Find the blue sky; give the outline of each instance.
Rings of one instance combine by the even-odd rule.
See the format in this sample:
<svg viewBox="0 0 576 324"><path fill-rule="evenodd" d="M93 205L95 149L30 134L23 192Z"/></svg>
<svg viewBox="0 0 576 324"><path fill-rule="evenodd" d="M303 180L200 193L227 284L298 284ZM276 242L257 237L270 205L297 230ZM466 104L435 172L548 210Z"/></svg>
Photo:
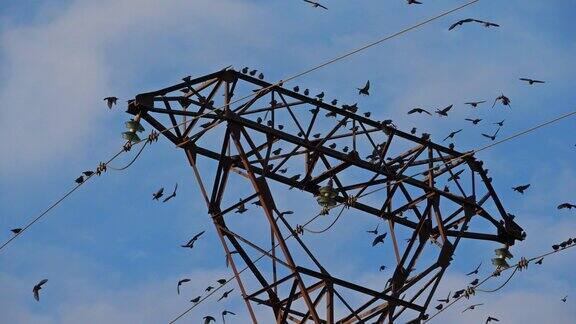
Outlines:
<svg viewBox="0 0 576 324"><path fill-rule="evenodd" d="M431 1L419 6L406 6L404 1L329 1L327 12L312 9L302 1L118 1L54 1L49 3L4 0L0 5L0 130L0 224L2 241L10 236L9 229L25 223L71 187L78 174L114 154L122 143L120 135L126 116L123 103L137 94L176 83L185 75L199 76L232 64L236 68L248 66L263 70L270 81L285 77L345 51L401 29L461 3L457 1ZM112 172L89 183L0 253L0 323L151 323L166 322L188 306L187 300L201 293L207 282L232 275L224 264L224 255L184 155L162 139L125 172ZM297 83L345 101L358 101L379 119L392 118L400 128L408 130L414 126L441 139L454 129L465 128L455 144L464 151L487 143L479 134L493 129L487 125L472 128L463 118L479 117L491 122L507 119L501 136L509 135L574 109L576 2L520 1L501 2L481 0L478 4L300 79ZM513 248L513 254L529 256L548 250L550 245L576 233L575 212L555 210L559 202L576 200L574 118L478 154L494 178L494 185L504 203L528 232L528 239ZM461 315L466 302L438 317L437 323L483 322L489 313L507 323L546 322L569 323L576 315L570 296L574 294L573 251L546 259L541 269L531 267L497 295L480 295L470 302L485 302L485 308ZM364 240L363 231L371 226L346 217L325 237L309 238L325 256L325 262L364 283L382 283L389 277L377 270L378 264L387 262L386 254L375 262L370 251L346 263L340 253L344 246L332 243L342 233ZM463 275L481 261L488 266L495 243L470 242L459 247L454 263L439 287L439 297L464 285L470 280ZM239 313L238 323L248 323L241 298L236 294L225 304L212 301L196 309L183 322L196 322L206 314L217 315L224 307ZM473 112L462 103L475 99L491 100L503 92L512 99L512 110L483 108ZM456 105L449 119L409 117L404 113L415 105L432 109L450 104ZM486 29L471 25L449 32L446 28L454 21L468 16L500 23L502 28ZM177 180L179 194L170 204L160 205L149 198L160 185L169 190ZM41 278L50 278L39 304L32 299L31 287ZM207 231L193 251L181 249L179 245L201 229ZM369 78L373 84L370 98L358 98L354 90ZM121 98L119 107L109 112L101 99L111 94ZM181 297L175 293L176 280L186 276L193 279ZM530 87L518 81L519 76L546 79L546 85ZM533 183L524 197L510 191L510 186ZM291 207L293 196L286 196L280 203ZM314 211L312 205L297 211L306 214ZM559 299L569 294L567 305Z"/></svg>

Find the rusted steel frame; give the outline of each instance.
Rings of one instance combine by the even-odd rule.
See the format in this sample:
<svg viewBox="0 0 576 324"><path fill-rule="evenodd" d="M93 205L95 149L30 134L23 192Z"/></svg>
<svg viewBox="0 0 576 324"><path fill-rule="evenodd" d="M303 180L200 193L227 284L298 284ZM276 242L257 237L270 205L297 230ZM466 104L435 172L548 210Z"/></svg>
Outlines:
<svg viewBox="0 0 576 324"><path fill-rule="evenodd" d="M220 79L221 79L222 75L221 74L218 78L214 78L210 80L205 81L197 87L195 88L191 86L195 84L186 84L186 89L189 91L183 94L184 97L188 98L194 95L200 100L206 98L199 92L211 86Z"/></svg>
<svg viewBox="0 0 576 324"><path fill-rule="evenodd" d="M374 297L391 302L397 303L419 311L423 309L420 306L408 303L400 299L389 296L381 292L376 291L341 279L318 272L312 270L304 267L298 266L297 269L300 273L313 277L324 280L330 281L334 285L341 286L348 289L352 290Z"/></svg>
<svg viewBox="0 0 576 324"><path fill-rule="evenodd" d="M273 161L281 159L284 159L288 157L288 159L291 157L304 154L310 152L307 150L300 151L294 150L293 151L289 153L281 154L275 156L271 156L269 159L269 161ZM255 159L250 161L251 164L258 163L261 161L257 159ZM265 144L264 144L262 145L267 145Z"/></svg>
<svg viewBox="0 0 576 324"><path fill-rule="evenodd" d="M287 155L284 158L277 166L276 165L272 171L274 173L278 171L290 158L296 155L297 155L301 154L296 152L300 147L301 146L295 146L291 152ZM302 154L305 154L310 152L307 150L304 151L302 151Z"/></svg>
<svg viewBox="0 0 576 324"><path fill-rule="evenodd" d="M214 179L213 188L211 192L210 207L209 206L211 212L215 206L219 206L220 198L222 196L225 185L227 178L228 171L231 165L229 157L226 157L226 151L229 144L230 131L227 127L224 137L220 155L224 157L218 161L217 171L216 169L216 175Z"/></svg>
<svg viewBox="0 0 576 324"><path fill-rule="evenodd" d="M251 108L253 104L261 98L262 98L272 91L274 91L273 87L272 89L261 90L253 96L252 97L249 101L245 103L240 105L234 109L232 111L237 114L241 114Z"/></svg>
<svg viewBox="0 0 576 324"><path fill-rule="evenodd" d="M295 104L288 104L288 103L283 95L279 92L278 91L279 96L285 105L291 117L297 126L300 132L302 132L302 134L304 134L304 130L293 112L291 108ZM305 103L300 101L299 104L303 103Z"/></svg>
<svg viewBox="0 0 576 324"><path fill-rule="evenodd" d="M412 164L417 157L426 149L426 146L421 146L419 150L414 153L410 160L405 163L404 166L396 173L402 175L408 168L409 167L414 165Z"/></svg>
<svg viewBox="0 0 576 324"><path fill-rule="evenodd" d="M227 208L213 215L213 217L218 217L223 216L237 208L241 205L247 203L259 195L256 192L248 197L243 199Z"/></svg>
<svg viewBox="0 0 576 324"><path fill-rule="evenodd" d="M272 260L271 258L272 270L273 282L276 282L278 279L277 273L276 254L276 244L273 230L274 229L270 228L271 252L272 258ZM277 286L274 287L274 292L278 295Z"/></svg>
<svg viewBox="0 0 576 324"><path fill-rule="evenodd" d="M289 294L287 304L286 303L285 309L290 309L292 304L292 302L294 299L296 288L298 287L298 283L297 280L294 280ZM276 316L276 320L278 324L281 324L286 323L288 312L286 311L282 311Z"/></svg>
<svg viewBox="0 0 576 324"><path fill-rule="evenodd" d="M431 159L417 160L412 163L411 162L411 166L416 166L425 164L429 164L431 162L445 162L451 159L449 158L434 157Z"/></svg>
<svg viewBox="0 0 576 324"><path fill-rule="evenodd" d="M345 138L352 137L355 135L353 134L359 135L381 131L382 130L377 128L373 128L365 131L358 131L354 132L354 131L338 135L334 135L329 139L333 140Z"/></svg>
<svg viewBox="0 0 576 324"><path fill-rule="evenodd" d="M336 176L336 174L344 170L350 166L350 163L346 162L341 162L341 163L333 167L332 167L325 171L321 174L316 177L312 178L310 182L316 184L318 184L327 179ZM344 187L340 187L340 190L344 190Z"/></svg>
<svg viewBox="0 0 576 324"><path fill-rule="evenodd" d="M379 160L378 164L380 167L385 164L385 158L387 154L390 147L392 141L394 137L394 133L392 132L388 132L390 133L387 133L388 138L387 139L382 150L382 152L379 152Z"/></svg>
<svg viewBox="0 0 576 324"><path fill-rule="evenodd" d="M343 190L347 191L354 190L362 188L366 188L385 183L389 181L389 179L385 178L386 179L374 180L381 174L375 174L377 175L373 176L371 180L363 182L357 183L343 187Z"/></svg>
<svg viewBox="0 0 576 324"><path fill-rule="evenodd" d="M251 299L265 292L270 289L278 286L289 280L294 277L294 273L292 273L288 275L278 280L277 280L269 285L258 290L247 296L246 297L246 298ZM281 300L278 300L277 303L281 304Z"/></svg>
<svg viewBox="0 0 576 324"><path fill-rule="evenodd" d="M333 292L338 298L346 307L352 314L352 315L362 322L362 320L359 316L355 311L348 303L340 294L334 287L332 290Z"/></svg>
<svg viewBox="0 0 576 324"><path fill-rule="evenodd" d="M438 276L440 273L440 271L436 274L428 281L411 297L410 302L412 302L418 298L434 281ZM393 319L395 320L407 309L406 307L402 307L399 311L399 312L394 315Z"/></svg>
<svg viewBox="0 0 576 324"><path fill-rule="evenodd" d="M385 163L385 164L388 168L395 164L396 163L404 162L406 158L414 154L419 154L423 153L421 152L429 146L421 144L408 150L398 155L394 158Z"/></svg>
<svg viewBox="0 0 576 324"><path fill-rule="evenodd" d="M459 207L458 209L449 216L444 219L444 222L447 223L464 211L464 207ZM490 198L490 194L486 193L481 199L477 201L477 205L481 206ZM446 228L451 228L454 224L462 222L462 221L467 216L462 216L462 217L457 220L456 220L449 224L445 225Z"/></svg>
<svg viewBox="0 0 576 324"><path fill-rule="evenodd" d="M175 118L173 112L172 114L172 109L168 100L163 100L166 110L169 111L168 114L172 125L177 137L181 138L182 136L181 132L180 134L180 129L177 125L177 122Z"/></svg>
<svg viewBox="0 0 576 324"><path fill-rule="evenodd" d="M253 243L249 240L238 234L232 231L227 228L221 228L223 231L248 245L262 254L269 257L279 263L289 268L290 268L290 265L281 260L274 256L269 252L264 249Z"/></svg>
<svg viewBox="0 0 576 324"><path fill-rule="evenodd" d="M460 184L458 180L459 179L453 178L452 181L456 184L460 191L463 197L468 197L468 196L465 192L463 188ZM454 173L451 168L447 171L450 173L450 177L454 177ZM442 157L442 153L438 151L437 150L438 155Z"/></svg>
<svg viewBox="0 0 576 324"><path fill-rule="evenodd" d="M315 307L316 307L326 292L326 287L323 287L322 289L316 297L313 303ZM299 324L303 324L306 323L306 322L310 316L310 311L308 311L302 318L302 320L298 321ZM322 320L321 321L322 323L326 323L326 321Z"/></svg>
<svg viewBox="0 0 576 324"><path fill-rule="evenodd" d="M144 110L148 112L151 112L161 114L172 114L176 116L181 116L196 117L203 114L197 112L191 111L177 110L173 110L169 111L168 110L164 108L150 107L146 107L148 108L142 110ZM202 118L213 119L218 119L219 115L216 113L207 113L202 115Z"/></svg>
<svg viewBox="0 0 576 324"><path fill-rule="evenodd" d="M347 118L343 118L345 119L340 120L336 126L332 128L330 132L317 143L315 148L317 148L324 145L328 140L331 140L331 136L335 134L342 126L342 125L346 125Z"/></svg>
<svg viewBox="0 0 576 324"><path fill-rule="evenodd" d="M240 115L244 116L263 112L269 112L273 110L276 110L286 108L290 105L293 106L307 104L306 102L298 101L291 103L287 103L277 104L274 106L271 105L260 108L253 109L244 111Z"/></svg>
<svg viewBox="0 0 576 324"><path fill-rule="evenodd" d="M336 173L331 177L334 181L334 182L338 188L341 192L345 199L348 199L348 195L345 190L344 192L342 189L343 186L339 178L338 177L338 173ZM324 155L320 154L318 154L323 163L328 170L332 169L332 167L329 163L329 162Z"/></svg>
<svg viewBox="0 0 576 324"><path fill-rule="evenodd" d="M314 111L314 112L306 131L303 135L305 139L305 140L309 140L310 134L314 125L316 119L319 112L319 108L317 107L318 109Z"/></svg>
<svg viewBox="0 0 576 324"><path fill-rule="evenodd" d="M458 159L443 165L445 166L439 170L437 172L426 170L427 175L432 174L433 174L434 177L438 177L451 170L461 165L462 164L466 163L463 159Z"/></svg>
<svg viewBox="0 0 576 324"><path fill-rule="evenodd" d="M331 283L327 283L325 287L326 291L325 290L326 300L326 320L327 324L334 324L334 289Z"/></svg>
<svg viewBox="0 0 576 324"><path fill-rule="evenodd" d="M297 272L295 263L276 223L272 214L271 215L272 206L268 206L268 202L262 196L260 200L262 207L272 227L279 244L288 264L292 267L292 272ZM240 137L243 128L238 125L233 125L234 129L232 131L232 137L245 168L245 169L249 176L253 186L258 192L262 192L262 189L256 178L251 166L245 155L244 150L240 141ZM313 320L317 323L320 321L317 313L307 292L305 291L306 287L299 273L296 273L296 279L299 283L300 290L302 291L304 300L311 312Z"/></svg>
<svg viewBox="0 0 576 324"><path fill-rule="evenodd" d="M208 106L209 106L211 101L214 97L214 96L218 91L223 81L222 79L219 79L216 83L213 88L208 95L201 104L200 108L198 111L199 114L203 114ZM183 133L183 137L187 137L191 130L196 124L200 118L194 118ZM215 109L210 109L213 110Z"/></svg>
<svg viewBox="0 0 576 324"><path fill-rule="evenodd" d="M394 228L394 224L392 220L388 217L389 230L393 245L394 252L396 257L397 263L398 265L400 262L400 256L396 235ZM389 200L385 207L390 214L392 207L392 202L393 201ZM387 186L388 197L390 198L390 188L391 187Z"/></svg>

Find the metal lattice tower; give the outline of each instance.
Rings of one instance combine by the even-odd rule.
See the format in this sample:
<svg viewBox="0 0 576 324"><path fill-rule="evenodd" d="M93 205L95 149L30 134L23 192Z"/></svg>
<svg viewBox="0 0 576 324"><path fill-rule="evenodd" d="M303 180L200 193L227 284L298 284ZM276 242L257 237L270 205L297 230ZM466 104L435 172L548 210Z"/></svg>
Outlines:
<svg viewBox="0 0 576 324"><path fill-rule="evenodd" d="M352 323L373 321L383 323L423 317L461 239L490 241L510 245L524 238L525 233L506 212L494 190L482 164L473 157L433 142L426 136L419 137L400 131L389 121L374 121L359 112L356 105L336 106L231 69L221 71L193 79L188 77L178 84L156 91L139 94L128 106L128 112L141 117L184 152L192 168L253 322L270 322L256 317L255 307L269 307L276 322ZM316 196L328 182L333 183L336 202L385 226L389 235L386 242L392 250L393 273L387 282L365 285L334 275L337 271L324 267L314 252L316 247L307 245L297 223L277 207L278 191L291 189ZM245 219L240 213L245 204L257 204L258 218ZM231 104L236 92L243 94L268 88L245 101ZM246 222L264 223L268 231L251 231ZM232 176L244 185L231 185ZM400 233L407 233L409 239L400 239ZM321 217L336 217L334 211ZM249 270L240 273L244 266Z"/></svg>

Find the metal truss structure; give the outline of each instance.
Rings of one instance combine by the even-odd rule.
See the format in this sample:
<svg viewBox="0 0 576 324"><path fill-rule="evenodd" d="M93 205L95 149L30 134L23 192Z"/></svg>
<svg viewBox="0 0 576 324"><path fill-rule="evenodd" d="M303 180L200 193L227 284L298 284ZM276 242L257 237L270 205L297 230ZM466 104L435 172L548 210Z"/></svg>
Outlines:
<svg viewBox="0 0 576 324"><path fill-rule="evenodd" d="M481 162L473 156L434 143L427 134L416 136L401 131L390 121L374 121L367 112L361 113L356 104L338 106L324 102L321 94L311 98L308 91L292 90L231 69L227 69L196 78L186 77L178 84L156 91L139 94L128 105L128 113L139 116L184 152L193 171L253 323L271 321L259 319L255 308L268 307L276 322L353 323L375 322L379 323L422 319L461 239L491 241L509 246L524 238L525 234L503 207ZM294 222L295 216L279 210L277 189L315 197L328 183L333 184L334 201L364 216L357 218L375 220L386 227L393 271L388 281L363 285L334 274L338 271L324 267L298 224ZM264 214L249 220L242 215L248 203ZM232 102L236 93L244 94L252 91L256 94L242 102ZM243 185L230 185L232 175ZM407 239L400 239L400 232L407 233ZM331 213L320 217L326 219L335 216Z"/></svg>

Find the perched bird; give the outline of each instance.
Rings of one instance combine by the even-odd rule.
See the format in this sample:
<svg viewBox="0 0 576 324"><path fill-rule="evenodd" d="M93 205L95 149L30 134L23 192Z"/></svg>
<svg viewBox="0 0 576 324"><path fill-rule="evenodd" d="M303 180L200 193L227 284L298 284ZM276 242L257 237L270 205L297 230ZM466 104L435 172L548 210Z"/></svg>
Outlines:
<svg viewBox="0 0 576 324"><path fill-rule="evenodd" d="M288 168L282 168L284 169L280 169L277 171L283 174L285 174L287 172Z"/></svg>
<svg viewBox="0 0 576 324"><path fill-rule="evenodd" d="M190 302L195 303L199 302L201 298L201 296L198 296L190 300Z"/></svg>
<svg viewBox="0 0 576 324"><path fill-rule="evenodd" d="M208 286L205 290L205 292L209 292L215 288L212 286Z"/></svg>
<svg viewBox="0 0 576 324"><path fill-rule="evenodd" d="M163 203L165 203L176 196L177 189L178 187L178 183L176 183L173 191L170 195L163 199Z"/></svg>
<svg viewBox="0 0 576 324"><path fill-rule="evenodd" d="M565 303L566 303L567 297L567 295L560 300Z"/></svg>
<svg viewBox="0 0 576 324"><path fill-rule="evenodd" d="M542 258L538 260L535 262L535 264L542 265L542 263L544 259L545 258Z"/></svg>
<svg viewBox="0 0 576 324"><path fill-rule="evenodd" d="M489 316L486 320L485 324L486 323L488 323L492 321L499 322L499 319Z"/></svg>
<svg viewBox="0 0 576 324"><path fill-rule="evenodd" d="M440 310L443 308L443 304L437 304L439 305L435 306L435 309Z"/></svg>
<svg viewBox="0 0 576 324"><path fill-rule="evenodd" d="M181 247L188 248L193 248L194 244L198 239L199 237L205 233L205 231L201 231L201 232L193 236L185 245L181 245Z"/></svg>
<svg viewBox="0 0 576 324"><path fill-rule="evenodd" d="M555 245L557 244L553 245L552 246L553 250L556 251L560 248L559 245Z"/></svg>
<svg viewBox="0 0 576 324"><path fill-rule="evenodd" d="M473 310L478 306L480 306L484 304L482 303L478 304L474 304L469 306L461 312L463 313L468 310Z"/></svg>
<svg viewBox="0 0 576 324"><path fill-rule="evenodd" d="M221 285L225 284L227 281L226 279L218 279L217 282L218 283Z"/></svg>
<svg viewBox="0 0 576 324"><path fill-rule="evenodd" d="M500 129L499 127L494 134L495 135L490 135L483 133L481 135L492 140L493 141L495 140L498 133Z"/></svg>
<svg viewBox="0 0 576 324"><path fill-rule="evenodd" d="M301 174L297 174L297 175L291 177L290 180L296 181L300 178Z"/></svg>
<svg viewBox="0 0 576 324"><path fill-rule="evenodd" d="M569 209L576 208L576 205L569 203L563 203L559 205L558 204L557 209Z"/></svg>
<svg viewBox="0 0 576 324"><path fill-rule="evenodd" d="M115 105L116 105L118 98L113 96L110 96L103 99L103 100L107 102L107 105L110 110L114 104Z"/></svg>
<svg viewBox="0 0 576 324"><path fill-rule="evenodd" d="M447 181L449 182L451 181L458 180L460 179L460 175L464 172L464 169L460 170L455 173L449 177Z"/></svg>
<svg viewBox="0 0 576 324"><path fill-rule="evenodd" d="M192 279L184 278L186 279L182 279L178 281L177 290L178 296L180 293L180 286L184 283L192 281L190 280Z"/></svg>
<svg viewBox="0 0 576 324"><path fill-rule="evenodd" d="M264 79L264 74L263 73L259 73L258 78L259 79L261 80Z"/></svg>
<svg viewBox="0 0 576 324"><path fill-rule="evenodd" d="M309 89L305 89L303 93L304 93L305 96L308 96L309 94Z"/></svg>
<svg viewBox="0 0 576 324"><path fill-rule="evenodd" d="M246 208L244 203L239 204L241 205L238 205L237 210L234 212L237 213L241 214L247 211L247 208ZM239 199L240 203L242 201L242 199Z"/></svg>
<svg viewBox="0 0 576 324"><path fill-rule="evenodd" d="M494 123L494 125L498 125L499 127L503 127L505 120L502 120L502 121Z"/></svg>
<svg viewBox="0 0 576 324"><path fill-rule="evenodd" d="M359 89L359 95L369 95L370 81L368 80L364 86L363 88L357 88L358 91Z"/></svg>
<svg viewBox="0 0 576 324"><path fill-rule="evenodd" d="M304 1L311 4L313 6L311 7L317 8L321 8L327 10L328 10L328 8L321 4L317 2L309 0L302 0Z"/></svg>
<svg viewBox="0 0 576 324"><path fill-rule="evenodd" d="M89 177L93 175L94 173L93 171L89 170L82 172L84 176Z"/></svg>
<svg viewBox="0 0 576 324"><path fill-rule="evenodd" d="M295 86L293 89L293 91L297 93L298 91L299 93L299 86Z"/></svg>
<svg viewBox="0 0 576 324"><path fill-rule="evenodd" d="M162 186L157 192L153 193L153 200L159 200L163 195L164 189Z"/></svg>
<svg viewBox="0 0 576 324"><path fill-rule="evenodd" d="M256 69L249 72L250 77L251 76L254 76L256 74L257 70Z"/></svg>
<svg viewBox="0 0 576 324"><path fill-rule="evenodd" d="M408 112L407 114L421 113L425 113L429 115L431 115L432 114L428 111L424 109L420 108L414 108L409 111Z"/></svg>
<svg viewBox="0 0 576 324"><path fill-rule="evenodd" d="M227 310L223 310L221 314L223 323L225 323L225 316L228 315L236 315L235 313Z"/></svg>
<svg viewBox="0 0 576 324"><path fill-rule="evenodd" d="M417 130L417 128L415 127L413 127L410 132L412 135L416 134Z"/></svg>
<svg viewBox="0 0 576 324"><path fill-rule="evenodd" d="M460 20L455 23L452 24L449 28L449 30L451 30L458 26L462 26L465 22L466 23L474 22L475 20L471 18L467 18L467 19Z"/></svg>
<svg viewBox="0 0 576 324"><path fill-rule="evenodd" d="M546 82L544 81L538 80L527 78L519 78L519 80L523 81L528 82L529 85L532 85L536 83L542 83L542 84Z"/></svg>
<svg viewBox="0 0 576 324"><path fill-rule="evenodd" d="M248 73L249 68L247 67L245 67L240 71L244 74Z"/></svg>
<svg viewBox="0 0 576 324"><path fill-rule="evenodd" d="M472 122L475 126L476 125L481 121L483 120L478 118L474 119L467 118L464 120Z"/></svg>
<svg viewBox="0 0 576 324"><path fill-rule="evenodd" d="M13 228L15 229L11 229L11 232L15 234L19 234L22 230L22 228Z"/></svg>
<svg viewBox="0 0 576 324"><path fill-rule="evenodd" d="M214 317L210 316L205 316L204 318L203 316L204 322L204 324L208 324L212 322L212 321L216 322L216 319Z"/></svg>
<svg viewBox="0 0 576 324"><path fill-rule="evenodd" d="M337 144L335 143L333 143L329 145L329 148L334 149L336 148Z"/></svg>
<svg viewBox="0 0 576 324"><path fill-rule="evenodd" d="M482 262L480 262L480 264L472 271L466 274L468 276L475 274L478 274L479 269L482 264Z"/></svg>
<svg viewBox="0 0 576 324"><path fill-rule="evenodd" d="M487 102L484 100L480 101L478 101L466 102L465 104L469 105L473 108L477 108L480 104Z"/></svg>
<svg viewBox="0 0 576 324"><path fill-rule="evenodd" d="M39 301L39 292L42 288L43 285L47 283L48 279L44 279L39 282L33 287L33 291L34 297L36 301Z"/></svg>
<svg viewBox="0 0 576 324"><path fill-rule="evenodd" d="M383 243L385 238L386 238L387 234L388 233L384 233L384 234L379 235L375 238L374 239L372 243L372 246L375 246L380 243Z"/></svg>
<svg viewBox="0 0 576 324"><path fill-rule="evenodd" d="M279 155L281 152L282 148L277 148L279 149L275 149L274 151L271 152L275 155Z"/></svg>
<svg viewBox="0 0 576 324"><path fill-rule="evenodd" d="M510 102L512 101L502 93L500 96L495 99L493 104L492 107L493 108L498 101L501 101L504 106L509 106L507 107L511 108Z"/></svg>
<svg viewBox="0 0 576 324"><path fill-rule="evenodd" d="M375 235L378 235L378 229L379 225L378 223L374 230L369 230L365 232L373 234Z"/></svg>
<svg viewBox="0 0 576 324"><path fill-rule="evenodd" d="M515 187L512 188L513 190L522 194L524 193L524 191L530 187L530 184L525 184L527 185L522 185Z"/></svg>
<svg viewBox="0 0 576 324"><path fill-rule="evenodd" d="M379 270L380 272L385 270L386 268L386 266L385 265L381 265L379 268Z"/></svg>
<svg viewBox="0 0 576 324"><path fill-rule="evenodd" d="M315 133L317 134L313 134L313 137L317 139L322 135L319 133Z"/></svg>
<svg viewBox="0 0 576 324"><path fill-rule="evenodd" d="M449 110L454 106L452 104L443 109L437 109L436 112L438 114L441 116L448 116L448 114L447 114Z"/></svg>
<svg viewBox="0 0 576 324"><path fill-rule="evenodd" d="M348 146L344 146L343 151L343 152L347 153L345 152L348 152L349 148Z"/></svg>
<svg viewBox="0 0 576 324"><path fill-rule="evenodd" d="M457 291L453 294L453 298L459 298L461 294L463 294L465 290L466 289L462 289Z"/></svg>
<svg viewBox="0 0 576 324"><path fill-rule="evenodd" d="M464 129L459 129L461 130L451 132L443 141L445 141L449 138L455 138L453 137Z"/></svg>
<svg viewBox="0 0 576 324"><path fill-rule="evenodd" d="M470 285L474 286L478 284L479 283L479 279L474 279L471 283L470 281Z"/></svg>
<svg viewBox="0 0 576 324"><path fill-rule="evenodd" d="M234 289L235 288L231 289L223 293L223 295L217 300L219 301L228 297L230 293L234 290Z"/></svg>
<svg viewBox="0 0 576 324"><path fill-rule="evenodd" d="M81 184L85 181L84 180L83 176L81 176L75 179L75 183L80 184Z"/></svg>
<svg viewBox="0 0 576 324"><path fill-rule="evenodd" d="M338 100L337 99L333 99L331 102L332 105L337 105Z"/></svg>
<svg viewBox="0 0 576 324"><path fill-rule="evenodd" d="M366 112L362 115L364 115L364 117L369 118L371 116L371 112Z"/></svg>
<svg viewBox="0 0 576 324"><path fill-rule="evenodd" d="M444 303L448 303L450 299L451 292L450 291L446 299L439 299L436 301Z"/></svg>
<svg viewBox="0 0 576 324"><path fill-rule="evenodd" d="M315 96L317 99L321 100L323 99L325 95L323 91L322 92L318 94Z"/></svg>

